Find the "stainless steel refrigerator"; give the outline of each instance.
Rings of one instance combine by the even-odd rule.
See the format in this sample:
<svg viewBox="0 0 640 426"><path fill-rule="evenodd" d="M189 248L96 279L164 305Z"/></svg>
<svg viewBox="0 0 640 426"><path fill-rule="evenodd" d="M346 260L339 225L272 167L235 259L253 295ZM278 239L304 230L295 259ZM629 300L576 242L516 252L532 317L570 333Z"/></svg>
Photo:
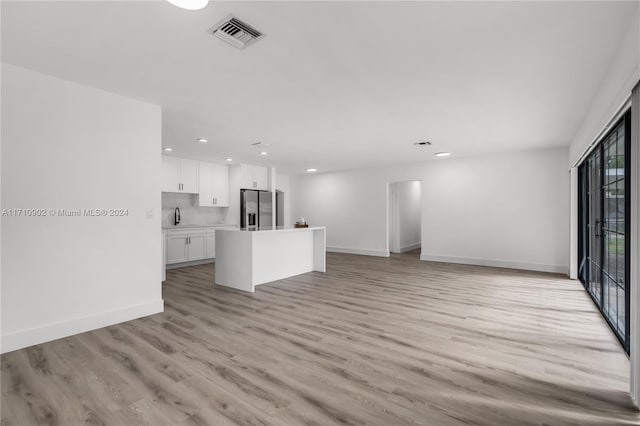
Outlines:
<svg viewBox="0 0 640 426"><path fill-rule="evenodd" d="M272 193L267 191L253 190L243 190L241 192L241 228L249 230L264 229L272 229L273 208L272 199Z"/></svg>

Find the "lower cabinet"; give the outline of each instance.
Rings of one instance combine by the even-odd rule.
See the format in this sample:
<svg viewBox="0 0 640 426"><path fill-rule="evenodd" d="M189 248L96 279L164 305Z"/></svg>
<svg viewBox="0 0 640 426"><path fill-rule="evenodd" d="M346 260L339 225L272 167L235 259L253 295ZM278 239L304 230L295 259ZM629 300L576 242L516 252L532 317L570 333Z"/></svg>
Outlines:
<svg viewBox="0 0 640 426"><path fill-rule="evenodd" d="M212 259L216 257L215 248L215 230L221 228L236 228L235 224L216 227L179 229L170 229L166 231L165 260L167 265L206 259Z"/></svg>
<svg viewBox="0 0 640 426"><path fill-rule="evenodd" d="M175 236L167 235L167 244L166 248L167 252L166 259L166 263L169 264L183 262L187 262L187 237L183 236Z"/></svg>
<svg viewBox="0 0 640 426"><path fill-rule="evenodd" d="M187 251L188 256L187 257L188 261L200 260L207 258L206 253L206 240L204 234L189 236L188 246Z"/></svg>
<svg viewBox="0 0 640 426"><path fill-rule="evenodd" d="M207 258L206 241L206 237L204 228L196 228L188 231L175 231L169 230L167 236L166 263L171 264L199 260Z"/></svg>

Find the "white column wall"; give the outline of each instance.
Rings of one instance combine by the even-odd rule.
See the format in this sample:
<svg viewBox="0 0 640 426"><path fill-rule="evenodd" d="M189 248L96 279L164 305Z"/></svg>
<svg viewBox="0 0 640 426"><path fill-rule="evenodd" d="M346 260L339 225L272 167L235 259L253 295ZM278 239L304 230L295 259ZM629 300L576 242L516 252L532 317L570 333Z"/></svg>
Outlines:
<svg viewBox="0 0 640 426"><path fill-rule="evenodd" d="M162 311L161 276L161 197L160 193L161 111L159 107L4 63L2 67L2 136L1 193L3 207L7 209L44 209L47 216L3 216L1 241L2 259L2 352L9 351ZM127 210L122 216L62 216L50 213L57 210L112 209Z"/></svg>
<svg viewBox="0 0 640 426"><path fill-rule="evenodd" d="M578 219L578 169L574 167L570 169L570 188L571 194L570 217L570 250L569 273L571 279L578 279L578 231L577 227Z"/></svg>

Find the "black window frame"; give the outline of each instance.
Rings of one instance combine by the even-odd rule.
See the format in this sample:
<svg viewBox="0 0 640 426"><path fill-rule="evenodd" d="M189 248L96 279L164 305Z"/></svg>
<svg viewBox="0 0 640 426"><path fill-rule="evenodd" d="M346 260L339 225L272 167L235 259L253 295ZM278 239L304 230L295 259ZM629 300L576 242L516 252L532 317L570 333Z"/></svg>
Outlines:
<svg viewBox="0 0 640 426"><path fill-rule="evenodd" d="M596 147L582 160L578 167L578 219L577 223L578 231L578 278L594 304L599 311L628 355L630 350L630 259L631 189L632 183L630 178L631 170L631 112L629 108L616 122L598 143ZM625 189L624 193L625 197L625 236L624 240L625 260L625 335L621 336L617 331L617 327L604 312L604 279L600 279L600 300L596 299L589 289L591 267L587 260L586 245L588 231L586 216L589 206L585 207L587 189L587 161L599 151L601 160L600 165L601 178L605 176L605 143L613 133L624 122L624 164L625 170L624 181ZM605 254L604 246L606 242L604 236L600 241L600 267L604 268L603 258ZM600 201L601 214L604 218L604 204L603 185L600 185L601 196Z"/></svg>

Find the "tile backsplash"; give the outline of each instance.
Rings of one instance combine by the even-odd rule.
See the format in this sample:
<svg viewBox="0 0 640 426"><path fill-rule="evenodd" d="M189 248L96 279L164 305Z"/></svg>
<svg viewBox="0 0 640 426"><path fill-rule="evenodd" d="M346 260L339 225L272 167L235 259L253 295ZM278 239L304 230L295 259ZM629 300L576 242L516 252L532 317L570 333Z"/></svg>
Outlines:
<svg viewBox="0 0 640 426"><path fill-rule="evenodd" d="M192 224L208 224L235 223L238 221L233 221L227 217L229 208L223 207L200 207L197 205L198 201L198 195L174 193L162 193L162 226L174 225L174 216L175 208L179 207L181 215L181 224L187 225Z"/></svg>

